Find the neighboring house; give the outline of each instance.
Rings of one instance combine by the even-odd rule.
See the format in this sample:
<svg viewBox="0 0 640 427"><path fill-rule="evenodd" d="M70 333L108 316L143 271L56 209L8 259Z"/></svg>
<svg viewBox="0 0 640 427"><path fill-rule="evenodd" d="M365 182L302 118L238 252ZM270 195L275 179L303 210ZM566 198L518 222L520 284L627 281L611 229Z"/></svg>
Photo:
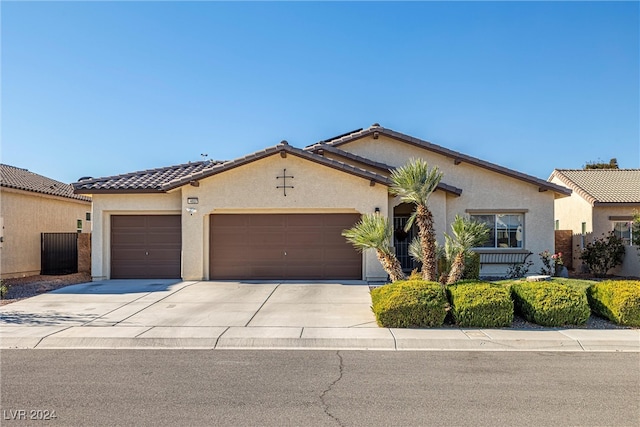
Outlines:
<svg viewBox="0 0 640 427"><path fill-rule="evenodd" d="M91 201L89 197L75 194L72 186L31 172L27 170L7 165L0 164L0 227L1 231L0 242L0 273L2 278L20 277L39 274L41 270L41 232L90 232L89 216L91 209Z"/></svg>
<svg viewBox="0 0 640 427"><path fill-rule="evenodd" d="M640 211L640 169L600 169L576 170L556 169L549 178L550 182L565 186L573 191L571 197L556 200L555 207L556 229L573 230L574 267L581 268L580 251L587 243L612 231L624 240L627 245L625 258L622 265L611 271L612 274L624 276L640 276L640 258L636 247L632 245L632 219L634 210Z"/></svg>
<svg viewBox="0 0 640 427"><path fill-rule="evenodd" d="M484 259L482 275L504 275L510 263L522 259L532 251L536 271L541 266L537 253L554 248L554 199L571 195L571 191L558 185L375 125L300 149L283 143L235 160L223 162L196 162L102 178L86 179L74 184L77 194L92 194L94 225L92 239L92 274L95 280L108 278L173 277L187 280L306 279L362 279L370 281L386 280L386 274L372 251L359 255L341 236L342 230L349 228L365 213L378 213L393 220L396 233L393 243L407 270L413 266L405 251L410 239L401 229L413 209L388 194L390 169L404 165L410 158L421 157L444 172L444 178L430 199L438 241L442 243L456 214L467 214L488 224L493 231L485 247L478 249Z"/></svg>

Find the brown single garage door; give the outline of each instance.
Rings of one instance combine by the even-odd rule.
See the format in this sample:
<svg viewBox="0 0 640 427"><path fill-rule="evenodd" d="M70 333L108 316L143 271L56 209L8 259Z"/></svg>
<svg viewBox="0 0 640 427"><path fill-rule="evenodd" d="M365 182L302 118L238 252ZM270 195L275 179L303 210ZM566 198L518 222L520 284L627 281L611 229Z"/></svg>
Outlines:
<svg viewBox="0 0 640 427"><path fill-rule="evenodd" d="M181 278L181 215L112 215L111 220L111 278L116 279L151 278Z"/></svg>
<svg viewBox="0 0 640 427"><path fill-rule="evenodd" d="M245 215L215 214L210 216L210 279L260 279L264 280L295 279L362 279L362 256L345 239L341 234L343 230L352 227L360 218L360 214L249 214Z"/></svg>

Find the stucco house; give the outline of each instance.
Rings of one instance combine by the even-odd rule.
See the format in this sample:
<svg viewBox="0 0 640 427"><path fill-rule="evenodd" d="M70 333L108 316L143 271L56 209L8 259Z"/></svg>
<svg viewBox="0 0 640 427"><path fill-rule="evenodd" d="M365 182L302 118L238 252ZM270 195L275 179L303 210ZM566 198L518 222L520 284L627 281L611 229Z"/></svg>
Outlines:
<svg viewBox="0 0 640 427"><path fill-rule="evenodd" d="M413 267L405 251L410 239L400 229L413 209L388 194L390 170L403 165L411 158L421 157L444 172L444 179L430 199L438 241L442 242L456 214L467 214L490 225L493 234L485 247L477 248L484 260L481 275L505 274L510 262L554 247L554 200L572 194L565 187L442 147L376 124L298 149L285 142L231 161L201 161L108 177L87 179L73 184L77 194L91 194L93 202L92 274L95 280L108 278L173 277L189 280L306 279L352 279L383 282L387 276L373 252L357 253L341 235L341 231L352 226L362 214L377 212L393 221L397 231L393 243L405 267ZM537 255L529 259L539 263Z"/></svg>
<svg viewBox="0 0 640 427"><path fill-rule="evenodd" d="M573 230L574 257L573 261L575 268L581 268L581 263L579 259L580 249L584 248L585 244L612 231L624 240L627 245L623 264L610 272L615 275L640 277L640 258L636 247L632 245L632 229L631 224L634 210L640 212L640 169L593 169L585 170L555 169L549 178L550 182L565 186L573 191L570 197L555 200L555 220L557 229Z"/></svg>
<svg viewBox="0 0 640 427"><path fill-rule="evenodd" d="M20 277L41 274L41 233L64 232L91 232L90 218L91 202L89 197L75 194L72 186L17 167L0 164L0 250L0 277L5 278Z"/></svg>

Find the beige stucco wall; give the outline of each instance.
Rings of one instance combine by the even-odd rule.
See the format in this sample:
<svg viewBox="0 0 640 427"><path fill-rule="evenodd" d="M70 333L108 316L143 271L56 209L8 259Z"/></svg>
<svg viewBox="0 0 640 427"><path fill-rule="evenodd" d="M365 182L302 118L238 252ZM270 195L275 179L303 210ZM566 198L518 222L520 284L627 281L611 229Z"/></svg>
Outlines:
<svg viewBox="0 0 640 427"><path fill-rule="evenodd" d="M111 215L131 215L170 214L181 214L181 198L180 191L167 194L97 194L92 196L93 206L92 214L94 226L92 236L92 280L101 280L110 278L110 233Z"/></svg>
<svg viewBox="0 0 640 427"><path fill-rule="evenodd" d="M456 197L437 190L430 201L430 207L434 215L436 233L438 242L444 243L444 232L450 232L450 225L457 214L464 214L469 210L482 210L488 212L498 212L506 209L524 212L524 248L534 253L529 259L535 263L530 269L530 273L537 272L542 266L538 253L547 250L553 251L554 245L554 193L550 191L540 192L537 186L525 182L505 175L463 162L455 166L453 159L400 141L380 136L377 140L370 137L341 145L339 149L397 167L406 164L410 158L424 158L432 166L437 166L443 173L442 182L462 189L462 196ZM504 274L508 266L484 265L480 274L491 276Z"/></svg>
<svg viewBox="0 0 640 427"><path fill-rule="evenodd" d="M86 222L86 213L91 211L91 203L83 201L6 188L2 188L0 195L0 208L2 221L2 243L0 243L0 272L2 278L20 277L39 274L41 267L40 259L41 249L41 232L77 232L77 220L82 220L82 232L91 232L91 222Z"/></svg>
<svg viewBox="0 0 640 427"><path fill-rule="evenodd" d="M572 230L574 235L582 233L582 222L586 223L586 233L592 233L594 229L592 213L592 205L574 191L570 197L560 198L555 200L555 220L559 220L559 229L564 230ZM550 182L560 185L564 185L560 180L555 177Z"/></svg>

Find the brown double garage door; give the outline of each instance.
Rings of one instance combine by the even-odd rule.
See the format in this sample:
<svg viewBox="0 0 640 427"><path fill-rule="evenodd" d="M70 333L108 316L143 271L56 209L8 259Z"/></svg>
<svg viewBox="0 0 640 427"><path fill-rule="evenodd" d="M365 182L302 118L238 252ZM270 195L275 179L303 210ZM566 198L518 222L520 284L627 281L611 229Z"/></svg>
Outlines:
<svg viewBox="0 0 640 427"><path fill-rule="evenodd" d="M359 214L215 214L210 216L210 279L240 279L270 280L305 279L309 280L336 279L362 279L362 256L354 250L341 234L344 229L349 228L359 220ZM182 225L180 215L112 215L111 220L111 279L137 278L181 278Z"/></svg>
<svg viewBox="0 0 640 427"><path fill-rule="evenodd" d="M352 227L360 218L359 214L213 214L210 218L210 276L211 280L220 279L291 280L300 279L314 280L331 279L362 279L362 256L345 239L341 234L343 230Z"/></svg>

